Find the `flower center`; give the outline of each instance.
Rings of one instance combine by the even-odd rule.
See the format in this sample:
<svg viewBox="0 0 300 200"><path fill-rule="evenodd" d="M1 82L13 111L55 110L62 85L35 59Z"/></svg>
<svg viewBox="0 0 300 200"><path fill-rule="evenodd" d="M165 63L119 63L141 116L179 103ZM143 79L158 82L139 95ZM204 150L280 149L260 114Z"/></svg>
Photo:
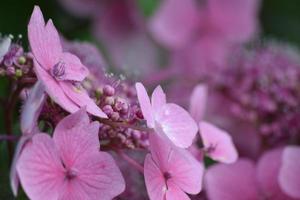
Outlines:
<svg viewBox="0 0 300 200"><path fill-rule="evenodd" d="M55 64L51 70L51 75L57 80L62 80L64 78L65 72L65 66L66 64L64 62L60 61L56 64Z"/></svg>
<svg viewBox="0 0 300 200"><path fill-rule="evenodd" d="M163 174L165 181L166 181L172 177L170 173L168 172L164 172Z"/></svg>
<svg viewBox="0 0 300 200"><path fill-rule="evenodd" d="M65 175L66 179L70 180L74 179L77 175L76 172L70 169L68 169L67 171L66 169Z"/></svg>

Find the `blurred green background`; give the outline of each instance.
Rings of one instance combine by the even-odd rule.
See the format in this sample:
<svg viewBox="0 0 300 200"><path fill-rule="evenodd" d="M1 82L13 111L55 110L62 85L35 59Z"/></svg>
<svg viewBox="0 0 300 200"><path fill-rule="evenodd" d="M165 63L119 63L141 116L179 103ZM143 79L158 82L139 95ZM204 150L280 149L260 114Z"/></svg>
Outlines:
<svg viewBox="0 0 300 200"><path fill-rule="evenodd" d="M45 18L52 18L54 21L56 26L66 38L71 39L88 40L93 41L89 29L89 21L84 19L76 18L64 10L56 0L41 0L37 1L31 0L1 0L0 9L0 32L5 35L10 34L16 35L20 34L24 35L22 41L25 47L27 46L26 31L27 23L31 14L34 5L38 5L42 8ZM288 42L296 46L300 46L300 0L263 0L260 16L262 38L274 38L280 41ZM10 191L8 178L9 170L6 154L6 145L3 141L0 145L0 199L7 200L14 199ZM138 0L138 3L145 16L151 16L159 2L159 0ZM1 96L5 95L5 84L2 80L0 83L0 94ZM0 126L0 131L3 132L3 119L0 114L0 120L2 123ZM17 199L26 199L23 194ZM0 113L4 111L0 108Z"/></svg>

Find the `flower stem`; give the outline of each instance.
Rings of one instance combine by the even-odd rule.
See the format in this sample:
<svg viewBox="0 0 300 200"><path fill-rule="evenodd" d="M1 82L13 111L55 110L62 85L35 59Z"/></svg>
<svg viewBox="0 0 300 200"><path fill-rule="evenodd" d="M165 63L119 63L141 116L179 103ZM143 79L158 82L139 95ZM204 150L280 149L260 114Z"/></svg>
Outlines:
<svg viewBox="0 0 300 200"><path fill-rule="evenodd" d="M117 152L120 157L121 157L136 169L141 173L143 174L144 173L144 169L143 166L133 159L126 154L122 151L120 150L115 151Z"/></svg>
<svg viewBox="0 0 300 200"><path fill-rule="evenodd" d="M0 135L0 141L15 141L19 139L19 137L18 136L10 135Z"/></svg>

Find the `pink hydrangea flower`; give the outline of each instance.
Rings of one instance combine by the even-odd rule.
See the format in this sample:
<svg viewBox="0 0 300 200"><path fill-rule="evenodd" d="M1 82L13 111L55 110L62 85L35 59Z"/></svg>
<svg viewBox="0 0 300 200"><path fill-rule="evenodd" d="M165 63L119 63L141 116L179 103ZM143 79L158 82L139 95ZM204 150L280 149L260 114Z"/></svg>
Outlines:
<svg viewBox="0 0 300 200"><path fill-rule="evenodd" d="M16 147L14 157L12 163L10 174L10 182L13 193L16 197L17 193L19 184L19 179L16 168L17 161L18 161L21 154L26 144L33 136L33 135L39 131L37 125L37 120L42 108L44 102L46 98L43 85L39 80L30 91L29 94L28 98L26 99L22 109L20 123L22 135Z"/></svg>
<svg viewBox="0 0 300 200"><path fill-rule="evenodd" d="M144 165L144 173L147 190L149 196L151 200L190 200L186 193L192 194L196 194L200 192L202 187L202 182L203 172L204 168L202 164L195 159L187 150L182 149L175 146L168 140L153 133L150 137L150 148L151 154L147 154Z"/></svg>
<svg viewBox="0 0 300 200"><path fill-rule="evenodd" d="M283 153L282 164L279 175L279 184L282 190L292 197L298 199L300 199L300 147L296 146L289 146L284 149Z"/></svg>
<svg viewBox="0 0 300 200"><path fill-rule="evenodd" d="M166 96L161 87L159 86L155 89L153 93L151 99L151 103L149 97L145 88L141 83L137 83L136 86L137 94L143 115L146 121L149 128L152 128L159 134L166 136L178 147L187 148L192 144L193 140L196 135L198 129L196 123L188 113L184 109L177 105L172 103L166 103Z"/></svg>
<svg viewBox="0 0 300 200"><path fill-rule="evenodd" d="M251 159L239 159L236 163L230 164L218 164L213 166L208 169L204 179L205 186L208 197L211 200L241 200L239 199L248 200L268 199L277 200L291 200L293 199L281 190L278 183L278 177L281 166L282 149L277 149L265 152L256 165Z"/></svg>
<svg viewBox="0 0 300 200"><path fill-rule="evenodd" d="M124 191L125 187L124 180L120 171L116 165L113 159L108 153L99 151L100 145L98 138L99 122L90 123L87 115L85 109L81 109L75 113L68 116L58 123L52 138L48 135L44 133L39 133L34 135L31 141L27 144L22 153L17 164L17 169L23 188L30 199L35 200L46 198L50 200L63 199L97 199L110 200Z"/></svg>
<svg viewBox="0 0 300 200"><path fill-rule="evenodd" d="M199 124L199 131L202 141L204 148L205 153L211 158L217 161L225 163L231 163L235 162L238 158L238 154L231 137L226 131L221 129L214 125L203 120L205 114L207 98L208 94L207 87L204 85L197 85L194 89L191 96L190 103L190 112L193 117Z"/></svg>
<svg viewBox="0 0 300 200"><path fill-rule="evenodd" d="M80 82L83 81L89 72L88 70L75 55L63 51L58 33L51 20L48 21L46 25L40 8L36 6L32 14L28 27L28 35L30 44L34 57L34 69L39 80L41 80L45 87L46 91L52 99L64 109L72 113L76 111L81 107L86 106L87 111L93 115L106 118L107 116L102 111L88 95L86 91L81 87Z"/></svg>

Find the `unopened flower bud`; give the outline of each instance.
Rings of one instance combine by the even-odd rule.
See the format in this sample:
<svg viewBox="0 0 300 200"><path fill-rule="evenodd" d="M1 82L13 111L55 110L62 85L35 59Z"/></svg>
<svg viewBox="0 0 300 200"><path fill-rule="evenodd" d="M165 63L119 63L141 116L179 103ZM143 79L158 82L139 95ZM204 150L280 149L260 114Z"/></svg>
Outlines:
<svg viewBox="0 0 300 200"><path fill-rule="evenodd" d="M104 95L109 96L113 96L115 94L115 90L112 86L108 85L105 85L103 89L103 91Z"/></svg>

